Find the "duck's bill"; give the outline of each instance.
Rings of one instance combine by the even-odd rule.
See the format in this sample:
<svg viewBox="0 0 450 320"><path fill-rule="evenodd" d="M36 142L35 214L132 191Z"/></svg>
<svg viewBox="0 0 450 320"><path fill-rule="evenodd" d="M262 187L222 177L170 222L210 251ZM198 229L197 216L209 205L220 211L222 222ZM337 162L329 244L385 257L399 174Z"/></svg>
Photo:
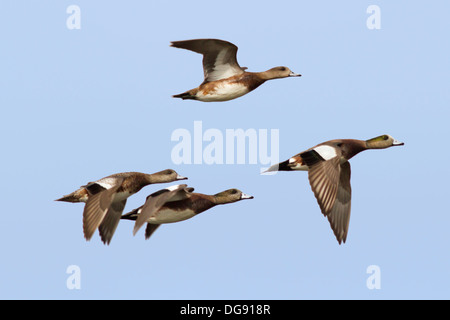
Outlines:
<svg viewBox="0 0 450 320"><path fill-rule="evenodd" d="M300 74L299 74L292 72L288 75L291 77L299 77L302 75Z"/></svg>
<svg viewBox="0 0 450 320"><path fill-rule="evenodd" d="M177 180L186 180L189 178L185 177L181 176L182 175L177 175Z"/></svg>
<svg viewBox="0 0 450 320"><path fill-rule="evenodd" d="M399 142L401 141L394 140L393 142L393 146L400 146L404 145L404 142Z"/></svg>
<svg viewBox="0 0 450 320"><path fill-rule="evenodd" d="M241 199L252 199L255 197L246 194L244 193L241 194Z"/></svg>

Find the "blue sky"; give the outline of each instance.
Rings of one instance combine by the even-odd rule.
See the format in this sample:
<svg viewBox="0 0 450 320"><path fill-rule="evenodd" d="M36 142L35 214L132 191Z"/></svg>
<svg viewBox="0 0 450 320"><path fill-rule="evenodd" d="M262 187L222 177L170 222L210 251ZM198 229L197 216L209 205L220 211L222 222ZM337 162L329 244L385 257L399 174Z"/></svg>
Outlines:
<svg viewBox="0 0 450 320"><path fill-rule="evenodd" d="M226 5L209 1L134 2L80 1L3 1L0 7L0 31L3 44L0 54L0 116L2 220L0 224L0 299L446 299L450 298L449 210L445 202L449 195L449 108L450 4L445 1L260 1L256 2L228 1ZM347 244L339 246L310 189L306 172L281 173L273 176L259 175L261 164L174 164L170 154L176 143L170 139L175 129L185 129L193 133L194 121L202 121L203 129L216 129L225 134L227 129L279 130L280 161L324 141L337 138L367 139L386 133L406 143L404 147L364 152L352 159L352 214ZM191 220L161 227L148 242L142 233L132 236L133 223L122 221L109 247L103 245L97 236L87 243L82 234L82 205L52 201L90 181L118 172L135 171L151 173L169 168L179 171L198 192L212 194L235 186L256 199L213 208ZM224 103L204 103L170 98L202 83L201 55L169 47L170 41L198 38L220 38L238 45L238 62L254 72L285 64L303 77L270 81L244 97ZM68 30L66 8L77 4L81 11L81 30ZM126 212L142 204L147 195L167 185L148 186L128 200ZM369 5L380 6L381 30L369 30L366 25ZM75 264L80 270L80 290L68 290L66 269ZM368 266L379 266L381 289L367 289Z"/></svg>

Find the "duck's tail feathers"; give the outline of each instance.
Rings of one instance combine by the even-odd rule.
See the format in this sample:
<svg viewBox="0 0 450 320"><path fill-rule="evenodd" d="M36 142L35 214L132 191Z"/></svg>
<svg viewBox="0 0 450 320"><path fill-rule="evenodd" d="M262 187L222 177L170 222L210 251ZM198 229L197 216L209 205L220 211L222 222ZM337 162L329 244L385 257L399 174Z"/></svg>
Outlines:
<svg viewBox="0 0 450 320"><path fill-rule="evenodd" d="M292 169L289 165L288 167L289 161L290 160L286 160L286 161L273 165L270 167L265 171L263 173L269 172L282 171L292 171Z"/></svg>
<svg viewBox="0 0 450 320"><path fill-rule="evenodd" d="M139 214L138 211L143 207L139 207L141 208L138 208L121 216L121 219L135 221L137 220Z"/></svg>
<svg viewBox="0 0 450 320"><path fill-rule="evenodd" d="M196 99L195 95L193 95L189 92L191 91L188 91L180 94L174 95L171 97L176 98L180 98L184 100L188 99L195 100L196 100Z"/></svg>
<svg viewBox="0 0 450 320"><path fill-rule="evenodd" d="M54 200L56 201L69 202L74 203L81 202L85 202L87 201L88 195L87 191L83 188L80 189L75 191L58 199Z"/></svg>

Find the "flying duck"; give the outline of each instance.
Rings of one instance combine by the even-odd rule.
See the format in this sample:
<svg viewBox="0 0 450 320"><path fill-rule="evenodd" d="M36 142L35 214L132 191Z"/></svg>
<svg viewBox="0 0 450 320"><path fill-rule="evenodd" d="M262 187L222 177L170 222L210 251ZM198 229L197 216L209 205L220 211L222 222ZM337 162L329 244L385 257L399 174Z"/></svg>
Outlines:
<svg viewBox="0 0 450 320"><path fill-rule="evenodd" d="M127 172L114 174L93 182L90 182L86 185L68 195L64 196L56 201L75 202L82 202L86 203L83 213L83 229L85 238L89 241L98 227L102 241L106 244L109 244L118 225L128 197L136 193L149 184L164 183L187 179L171 169L167 169L153 174L148 174L137 172Z"/></svg>
<svg viewBox="0 0 450 320"><path fill-rule="evenodd" d="M327 141L296 155L285 161L271 167L265 172L274 171L292 171L299 170L308 171L308 176L311 188L316 198L322 212L327 218L339 244L346 241L349 226L351 202L351 188L350 181L351 169L349 161L355 155L365 150L372 149L383 149L391 147L404 145L404 143L396 140L389 135L383 135L369 140L341 139Z"/></svg>
<svg viewBox="0 0 450 320"><path fill-rule="evenodd" d="M155 230L162 224L178 222L189 219L215 206L235 202L246 199L253 199L253 196L246 195L241 191L237 189L230 189L214 195L209 195L198 193L193 193L194 189L184 184L163 189L148 196L144 205L122 216L121 219L136 221L133 232L135 235L143 224L147 223L145 234L145 239L149 239Z"/></svg>
<svg viewBox="0 0 450 320"><path fill-rule="evenodd" d="M302 76L293 72L288 68L283 66L273 68L263 72L247 72L245 67L239 67L236 56L238 47L231 43L223 40L213 39L194 39L196 40L174 41L170 43L172 47L180 48L190 50L203 55L204 82L198 87L180 94L174 95L173 98L189 99L207 102L220 101L228 101L242 96L255 89L268 80L290 77L297 77Z"/></svg>

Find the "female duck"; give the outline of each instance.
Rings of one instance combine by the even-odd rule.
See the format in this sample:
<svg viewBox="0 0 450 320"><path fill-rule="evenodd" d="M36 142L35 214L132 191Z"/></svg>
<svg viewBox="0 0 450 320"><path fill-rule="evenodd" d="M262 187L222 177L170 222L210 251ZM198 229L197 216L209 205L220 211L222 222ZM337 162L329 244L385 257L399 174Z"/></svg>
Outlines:
<svg viewBox="0 0 450 320"><path fill-rule="evenodd" d="M238 47L231 43L226 41L215 39L198 39L194 40L177 41L171 42L171 47L181 48L193 51L203 55L204 82L198 87L180 94L174 95L175 98L198 100L206 102L221 101L228 101L242 96L252 91L268 80L290 77L298 77L302 75L292 72L288 67L276 67L263 72L245 72L247 68L239 66L236 56Z"/></svg>
<svg viewBox="0 0 450 320"><path fill-rule="evenodd" d="M164 183L187 179L181 176L173 170L170 169L152 174L148 174L137 172L133 172L117 173L93 182L91 182L68 195L67 195L55 201L76 202L86 202L83 214L83 229L86 240L90 240L98 227L101 238L105 244L109 244L120 220L120 218L126 204L127 198L136 193L149 184Z"/></svg>

